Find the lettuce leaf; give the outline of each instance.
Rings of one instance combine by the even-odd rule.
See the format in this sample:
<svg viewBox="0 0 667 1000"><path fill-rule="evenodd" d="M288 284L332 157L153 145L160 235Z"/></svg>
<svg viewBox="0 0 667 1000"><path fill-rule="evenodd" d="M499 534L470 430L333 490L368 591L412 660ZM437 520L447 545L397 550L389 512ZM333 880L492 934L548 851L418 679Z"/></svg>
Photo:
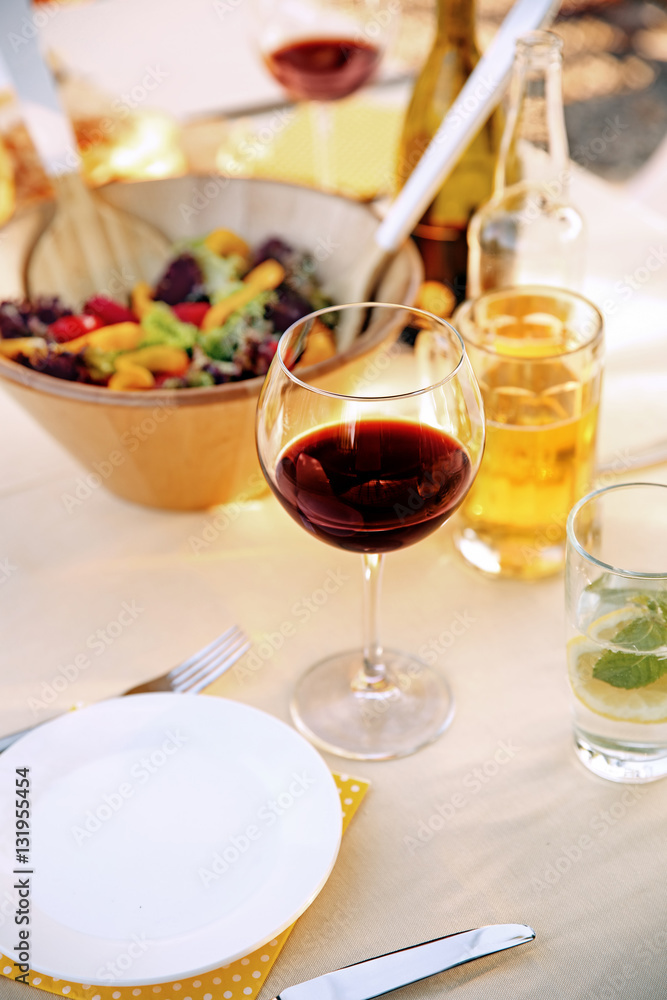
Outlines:
<svg viewBox="0 0 667 1000"><path fill-rule="evenodd" d="M148 312L141 320L141 325L144 335L139 347L148 346L157 344L173 346L189 351L197 341L198 328L192 324L181 322L167 305L161 302L155 302Z"/></svg>
<svg viewBox="0 0 667 1000"><path fill-rule="evenodd" d="M264 316L266 306L275 299L275 293L270 290L260 293L241 309L234 312L222 326L201 333L199 342L208 356L216 360L230 362L238 359L238 354L250 337L260 342L272 334L272 325Z"/></svg>
<svg viewBox="0 0 667 1000"><path fill-rule="evenodd" d="M205 287L211 303L215 303L227 297L242 286L242 277L247 269L247 262L238 255L220 256L209 249L202 239L187 241L179 245L195 259L203 275Z"/></svg>

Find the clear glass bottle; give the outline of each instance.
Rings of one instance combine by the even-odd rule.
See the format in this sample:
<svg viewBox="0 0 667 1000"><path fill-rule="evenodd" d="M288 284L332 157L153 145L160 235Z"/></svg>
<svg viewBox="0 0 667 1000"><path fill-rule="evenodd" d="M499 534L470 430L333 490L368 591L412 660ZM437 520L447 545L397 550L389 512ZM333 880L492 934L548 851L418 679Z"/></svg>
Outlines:
<svg viewBox="0 0 667 1000"><path fill-rule="evenodd" d="M535 30L517 41L506 122L495 173L493 197L473 215L468 232L469 253L467 298L473 298L485 291L505 287L530 284L545 284L575 290L581 286L584 270L585 242L584 222L578 211L569 202L570 165L562 99L562 40L552 32Z"/></svg>
<svg viewBox="0 0 667 1000"><path fill-rule="evenodd" d="M491 195L496 161L502 133L502 113L496 110L470 144L412 234L423 258L426 278L437 280L447 285L459 302L465 297L467 257L467 228L473 212ZM406 114L400 143L397 170L398 187L405 183L480 58L476 38L476 0L438 0L436 32L431 50L417 79Z"/></svg>

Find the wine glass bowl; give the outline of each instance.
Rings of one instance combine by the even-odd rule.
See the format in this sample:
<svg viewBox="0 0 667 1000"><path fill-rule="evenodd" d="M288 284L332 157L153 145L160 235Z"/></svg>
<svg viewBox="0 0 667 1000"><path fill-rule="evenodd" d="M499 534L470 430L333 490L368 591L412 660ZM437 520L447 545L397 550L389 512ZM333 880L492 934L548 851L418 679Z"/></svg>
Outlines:
<svg viewBox="0 0 667 1000"><path fill-rule="evenodd" d="M384 3L378 0L256 0L258 23L256 40L267 69L294 100L330 101L347 97L368 82L378 68L386 44L388 17L382 15Z"/></svg>
<svg viewBox="0 0 667 1000"><path fill-rule="evenodd" d="M261 468L274 494L291 517L314 536L337 548L361 553L364 561L364 649L336 655L317 664L300 681L291 706L296 726L323 749L346 756L372 760L405 755L436 738L452 717L452 699L444 677L407 653L383 650L377 632L379 587L383 554L420 541L441 526L460 505L474 480L483 451L484 425L481 398L460 337L450 325L429 314L400 305L366 303L334 307L313 313L293 325L283 336L260 395L257 422L257 445ZM368 333L380 324L387 335L355 364L314 376L298 363L310 340L351 312Z"/></svg>
<svg viewBox="0 0 667 1000"><path fill-rule="evenodd" d="M365 84L373 76L381 57L381 51L368 42L347 38L322 38L290 42L279 48L264 54L265 64L274 77L294 99L324 101L337 100L349 96Z"/></svg>

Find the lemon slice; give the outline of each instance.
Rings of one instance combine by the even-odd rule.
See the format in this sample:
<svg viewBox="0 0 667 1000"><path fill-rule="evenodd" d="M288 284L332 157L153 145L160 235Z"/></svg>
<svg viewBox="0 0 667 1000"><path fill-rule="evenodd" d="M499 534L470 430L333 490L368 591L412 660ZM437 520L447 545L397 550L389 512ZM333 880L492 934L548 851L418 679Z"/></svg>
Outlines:
<svg viewBox="0 0 667 1000"><path fill-rule="evenodd" d="M579 636L569 641L567 648L569 678L574 694L589 710L612 720L648 724L667 722L667 675L642 688L622 689L593 677L593 668L605 650L586 637ZM618 613L613 611L606 619Z"/></svg>
<svg viewBox="0 0 667 1000"><path fill-rule="evenodd" d="M611 611L597 618L588 628L588 635L597 642L614 644L610 642L618 631L642 613L635 605L628 604Z"/></svg>

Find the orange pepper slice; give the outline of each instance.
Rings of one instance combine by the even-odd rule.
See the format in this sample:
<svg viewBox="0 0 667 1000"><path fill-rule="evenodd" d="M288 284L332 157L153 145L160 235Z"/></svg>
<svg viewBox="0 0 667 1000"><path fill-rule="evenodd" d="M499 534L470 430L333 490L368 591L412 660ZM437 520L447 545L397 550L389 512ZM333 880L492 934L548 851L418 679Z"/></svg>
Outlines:
<svg viewBox="0 0 667 1000"><path fill-rule="evenodd" d="M84 348L90 343L90 339L95 330L68 341L53 345L53 349L58 353L77 353Z"/></svg>
<svg viewBox="0 0 667 1000"><path fill-rule="evenodd" d="M234 292L226 298L212 306L204 316L201 329L205 331L221 326L228 319L231 314L247 305L257 294L274 289L282 282L285 276L285 270L279 262L273 259L268 259L249 272L244 279L244 287Z"/></svg>
<svg viewBox="0 0 667 1000"><path fill-rule="evenodd" d="M189 358L186 352L180 348L167 345L151 345L119 356L116 360L116 371L124 371L139 366L151 372L155 372L180 374L186 370L189 364Z"/></svg>
<svg viewBox="0 0 667 1000"><path fill-rule="evenodd" d="M456 304L456 299L452 291L444 284L435 280L423 281L418 291L415 306L440 318L447 318L451 315Z"/></svg>
<svg viewBox="0 0 667 1000"><path fill-rule="evenodd" d="M152 374L148 369L136 364L129 364L121 370L117 370L111 377L108 384L108 388L115 391L141 390L152 388L155 384L155 380Z"/></svg>
<svg viewBox="0 0 667 1000"><path fill-rule="evenodd" d="M145 334L140 325L129 321L106 326L94 331L88 335L88 344L104 351L125 351L133 349L138 345Z"/></svg>
<svg viewBox="0 0 667 1000"><path fill-rule="evenodd" d="M139 324L128 321L120 323L103 327L64 343L56 346L58 352L76 353L87 346L93 346L105 351L129 350L137 346L145 334Z"/></svg>
<svg viewBox="0 0 667 1000"><path fill-rule="evenodd" d="M134 287L131 294L131 301L132 311L141 319L150 309L154 303L151 292L150 286L145 282L139 282Z"/></svg>
<svg viewBox="0 0 667 1000"><path fill-rule="evenodd" d="M40 337L18 337L20 338L0 339L0 355L12 359L23 353L27 358L34 354L42 353L46 354L47 348L46 341Z"/></svg>
<svg viewBox="0 0 667 1000"><path fill-rule="evenodd" d="M308 336L306 348L295 368L303 368L327 360L335 355L337 350L335 340L331 330L317 318Z"/></svg>
<svg viewBox="0 0 667 1000"><path fill-rule="evenodd" d="M219 228L210 232L204 241L204 245L213 252L221 256L236 254L246 259L250 257L250 249L247 243L240 237L231 231L225 229Z"/></svg>

